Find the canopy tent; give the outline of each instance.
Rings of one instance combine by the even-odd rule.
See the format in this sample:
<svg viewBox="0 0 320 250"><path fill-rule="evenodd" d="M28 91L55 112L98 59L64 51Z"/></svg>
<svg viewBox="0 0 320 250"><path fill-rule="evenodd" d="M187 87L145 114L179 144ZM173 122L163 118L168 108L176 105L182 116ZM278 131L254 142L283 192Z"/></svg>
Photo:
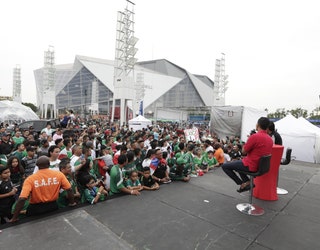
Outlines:
<svg viewBox="0 0 320 250"><path fill-rule="evenodd" d="M267 112L262 110L258 110L250 107L238 106L214 106L211 110L211 115L210 130L218 135L219 138L223 139L227 136L240 136L242 141L246 141L248 136L252 130L256 128L257 121L261 117L267 117Z"/></svg>
<svg viewBox="0 0 320 250"><path fill-rule="evenodd" d="M140 115L136 117L130 120L129 120L128 124L129 122L129 129L133 129L133 131L140 130L144 129L142 128L147 128L147 127L152 125L152 122L144 117Z"/></svg>
<svg viewBox="0 0 320 250"><path fill-rule="evenodd" d="M287 116L280 120L274 123L278 133L282 136L283 144L285 148L289 147L292 148L292 156L297 160L314 163L320 163L320 129L313 125L303 118L296 118L291 115L287 115Z"/></svg>
<svg viewBox="0 0 320 250"><path fill-rule="evenodd" d="M38 120L39 118L32 110L32 109L20 103L12 101L4 100L6 101L0 101L0 111L1 109L0 116L0 122L4 122L10 124L15 123L19 123L24 121L33 120Z"/></svg>

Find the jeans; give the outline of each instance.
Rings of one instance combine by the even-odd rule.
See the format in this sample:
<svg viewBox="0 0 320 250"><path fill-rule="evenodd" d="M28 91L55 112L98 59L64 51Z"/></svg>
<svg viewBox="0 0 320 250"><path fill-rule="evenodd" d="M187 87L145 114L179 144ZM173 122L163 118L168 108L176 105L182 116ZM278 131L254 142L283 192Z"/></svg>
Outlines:
<svg viewBox="0 0 320 250"><path fill-rule="evenodd" d="M238 171L249 171L249 168L243 165L243 164L242 160L238 160L236 161L228 162L222 165L222 168L225 173L238 185L240 185L250 180L247 175L240 173L239 174L238 172L239 176L235 173ZM239 177L240 176L240 179Z"/></svg>

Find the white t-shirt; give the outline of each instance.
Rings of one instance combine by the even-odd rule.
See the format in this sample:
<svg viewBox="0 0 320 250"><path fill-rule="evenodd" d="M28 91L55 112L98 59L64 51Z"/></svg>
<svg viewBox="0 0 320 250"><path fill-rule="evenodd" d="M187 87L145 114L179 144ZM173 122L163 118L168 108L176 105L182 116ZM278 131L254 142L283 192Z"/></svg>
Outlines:
<svg viewBox="0 0 320 250"><path fill-rule="evenodd" d="M215 152L214 151L214 150L212 146L208 146L205 150L206 152L211 151Z"/></svg>
<svg viewBox="0 0 320 250"><path fill-rule="evenodd" d="M49 169L55 171L60 171L59 166L59 164L61 160L57 159L56 161L50 161L50 165ZM38 166L35 166L33 173L33 174L39 171L39 170Z"/></svg>
<svg viewBox="0 0 320 250"><path fill-rule="evenodd" d="M81 158L79 156L73 155L72 156L70 159L71 171L74 172L75 172L75 163Z"/></svg>

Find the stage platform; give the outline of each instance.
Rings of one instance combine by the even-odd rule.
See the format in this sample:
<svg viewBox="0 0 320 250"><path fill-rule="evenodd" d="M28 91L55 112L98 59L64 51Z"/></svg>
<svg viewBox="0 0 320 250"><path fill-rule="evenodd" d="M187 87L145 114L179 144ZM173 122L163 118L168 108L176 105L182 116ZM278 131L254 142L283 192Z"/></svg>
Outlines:
<svg viewBox="0 0 320 250"><path fill-rule="evenodd" d="M284 188L290 192L286 195L279 195L278 201L265 201L253 198L253 202L265 209L265 214L258 217L242 214L236 208L236 204L248 201L249 192L240 194L236 192L237 186L223 172L221 168L215 170L201 177L192 178L189 183L176 182L162 185L159 191L143 191L141 196L123 196L115 198L93 205L82 206L74 209L52 214L36 219L23 220L13 226L1 226L0 241L0 249L65 249L87 250L92 249L185 249L226 249L230 250L251 249L263 250L294 249L320 249L320 165L293 161L288 165L280 167L279 187Z"/></svg>

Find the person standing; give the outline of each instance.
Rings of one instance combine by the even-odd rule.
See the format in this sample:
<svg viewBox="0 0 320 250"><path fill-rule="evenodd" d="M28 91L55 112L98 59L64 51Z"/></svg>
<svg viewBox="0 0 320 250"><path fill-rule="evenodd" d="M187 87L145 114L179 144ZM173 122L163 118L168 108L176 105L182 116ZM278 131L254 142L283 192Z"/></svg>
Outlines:
<svg viewBox="0 0 320 250"><path fill-rule="evenodd" d="M49 121L46 126L46 127L41 130L41 133L44 132L48 135L46 136L52 136L52 135L55 130L51 128L51 125Z"/></svg>
<svg viewBox="0 0 320 250"><path fill-rule="evenodd" d="M21 161L21 163L24 169L24 178L28 177L28 176L32 175L36 166L36 162L38 158L37 154L35 154L35 148L28 146L26 149L27 155Z"/></svg>
<svg viewBox="0 0 320 250"><path fill-rule="evenodd" d="M50 163L50 159L46 156L42 156L37 159L36 165L39 167L39 171L32 175L28 177L25 181L20 195L14 211L12 219L9 221L13 222L17 221L19 214L23 207L27 199L30 197L30 203L27 209L27 216L38 215L56 210L58 209L57 201L59 194L61 188L67 191L69 203L69 206L75 206L76 204L74 201L74 195L72 190L71 185L67 179L64 174L59 171L53 171L49 169Z"/></svg>
<svg viewBox="0 0 320 250"><path fill-rule="evenodd" d="M21 131L20 132L19 130L15 132L15 136L12 137L13 141L14 141L14 145L17 146L19 144L23 143L25 139L23 136L22 138Z"/></svg>
<svg viewBox="0 0 320 250"><path fill-rule="evenodd" d="M251 135L248 139L246 143L243 147L243 154L247 154L242 160L238 160L226 163L222 165L223 171L238 185L241 187L236 191L241 192L250 190L250 182L248 176L244 174L239 173L240 177L235 173L238 171L250 171L255 172L258 170L258 166L259 160L262 156L271 154L273 142L267 131L270 123L269 119L265 117L261 117L258 121L256 127L257 133Z"/></svg>
<svg viewBox="0 0 320 250"><path fill-rule="evenodd" d="M12 152L14 148L14 144L12 140L10 138L10 133L6 132L4 132L0 134L0 155L4 155L7 156Z"/></svg>
<svg viewBox="0 0 320 250"><path fill-rule="evenodd" d="M269 135L270 135L274 143L274 144L278 145L282 145L282 138L275 128L275 124L271 121L269 125L268 130L267 130Z"/></svg>

